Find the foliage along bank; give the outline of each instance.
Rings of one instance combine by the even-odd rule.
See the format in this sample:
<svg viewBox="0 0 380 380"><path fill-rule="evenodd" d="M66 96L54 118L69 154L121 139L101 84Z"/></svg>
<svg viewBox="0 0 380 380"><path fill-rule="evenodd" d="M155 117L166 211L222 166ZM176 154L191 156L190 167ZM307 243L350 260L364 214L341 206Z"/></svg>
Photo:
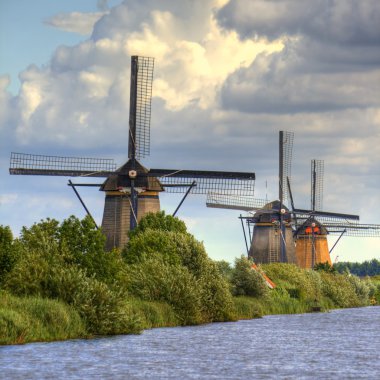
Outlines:
<svg viewBox="0 0 380 380"><path fill-rule="evenodd" d="M89 217L82 220L71 217L61 223L55 220L47 219L22 230L19 238L14 239L9 227L0 226L0 344L9 344L114 334L137 333L146 328L165 326L190 325L220 321L234 321L239 319L259 317L266 314L307 312L318 306L325 310L338 307L352 307L368 305L375 297L380 302L380 286L347 274L329 273L325 271L307 271L290 264L263 264L262 268L277 285L276 289L269 290L258 272L252 270L250 261L243 257L236 259L234 266L222 261L216 262L207 257L203 244L190 235L182 221L160 212L147 215L130 235L130 240L125 250L104 252L104 236L94 226Z"/></svg>

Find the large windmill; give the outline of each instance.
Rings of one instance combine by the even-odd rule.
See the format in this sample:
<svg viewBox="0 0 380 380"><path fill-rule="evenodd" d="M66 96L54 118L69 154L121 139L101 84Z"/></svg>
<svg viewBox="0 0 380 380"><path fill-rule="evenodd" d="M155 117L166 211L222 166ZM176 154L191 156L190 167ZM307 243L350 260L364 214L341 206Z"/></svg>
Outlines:
<svg viewBox="0 0 380 380"><path fill-rule="evenodd" d="M313 159L311 162L311 189L310 210L296 209L292 201L292 211L294 218L296 245L296 253L298 265L303 268L313 268L316 264L327 262L332 265L330 254L336 243L329 251L327 235L339 235L337 243L343 235L359 237L380 237L380 225L370 224L362 224L358 223L360 217L356 215L328 212L322 211L323 196L324 168L324 161Z"/></svg>
<svg viewBox="0 0 380 380"><path fill-rule="evenodd" d="M252 212L255 211L253 215L243 218L247 220L249 236L251 243L248 249L248 255L257 263L285 262L290 263L296 263L295 245L294 243L292 225L292 215L288 208L284 204L290 194L286 184L291 175L291 169L292 151L294 136L292 132L279 131L279 154L278 199L271 202L262 199L258 199L248 196L235 196L212 193L208 194L207 202L207 207L234 209Z"/></svg>
<svg viewBox="0 0 380 380"><path fill-rule="evenodd" d="M222 194L232 194L244 196L253 196L255 173L172 169L147 169L138 161L150 154L150 123L154 59L149 57L131 56L131 62L129 125L128 152L128 161L117 169L113 159L65 157L12 153L10 163L10 174L29 175L41 175L75 177L102 177L107 179L101 184L69 183L73 188L84 206L88 211L76 190L76 186L99 186L101 190L105 192L105 202L102 223L102 230L107 237L106 248L109 250L115 247L123 247L128 239L128 231L134 229L141 218L147 213L160 210L159 195L160 191L175 192L188 192L190 188L192 193L203 194L213 191Z"/></svg>

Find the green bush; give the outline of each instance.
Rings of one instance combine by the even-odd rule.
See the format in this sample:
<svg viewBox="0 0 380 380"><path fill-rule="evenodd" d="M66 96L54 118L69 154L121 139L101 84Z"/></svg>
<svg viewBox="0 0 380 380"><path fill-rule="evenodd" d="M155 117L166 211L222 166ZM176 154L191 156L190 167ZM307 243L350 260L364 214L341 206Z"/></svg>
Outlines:
<svg viewBox="0 0 380 380"><path fill-rule="evenodd" d="M2 282L5 275L11 271L18 260L20 256L20 251L19 244L13 240L13 235L11 230L8 226L4 226L0 225L0 286Z"/></svg>
<svg viewBox="0 0 380 380"><path fill-rule="evenodd" d="M160 212L146 214L139 222L137 227L133 230L128 232L131 239L135 236L148 229L165 231L168 232L173 232L186 233L187 229L185 223L177 218L169 215L165 215L165 211L158 211Z"/></svg>
<svg viewBox="0 0 380 380"><path fill-rule="evenodd" d="M198 279L201 291L201 307L203 320L204 322L227 321L235 320L235 316L233 308L233 300L229 288L229 284L220 273L216 264L210 260L207 265L207 268L205 264L203 270Z"/></svg>
<svg viewBox="0 0 380 380"><path fill-rule="evenodd" d="M220 274L228 281L230 282L232 278L233 270L233 269L230 263L224 260L220 260L218 261L214 261Z"/></svg>
<svg viewBox="0 0 380 380"><path fill-rule="evenodd" d="M322 292L324 296L329 298L333 303L334 307L344 308L351 307L356 307L361 306L365 304L367 300L360 299L353 284L350 279L350 276L346 275L338 274L333 274L325 273L321 272L322 284Z"/></svg>
<svg viewBox="0 0 380 380"><path fill-rule="evenodd" d="M195 277L190 273L188 269L182 266L178 266L168 265L159 258L153 257L146 260L142 263L130 265L128 269L129 281L129 290L132 295L143 300L152 301L163 301L169 303L173 308L182 325L191 324L196 324L202 322L201 313L201 291L199 283Z"/></svg>
<svg viewBox="0 0 380 380"><path fill-rule="evenodd" d="M262 266L265 272L272 281L274 281L277 286L285 290L294 298L310 303L320 299L321 294L320 279L319 273L311 270L304 270L293 264L273 263L271 264L266 264Z"/></svg>
<svg viewBox="0 0 380 380"><path fill-rule="evenodd" d="M187 233L185 225L177 219L160 212L155 214L149 214L141 220L138 227L130 235L130 239L123 253L124 260L130 265L128 272L130 280L129 289L134 296L147 300L164 301L172 305L183 324L228 320L231 320L233 305L228 283L212 260L209 259L202 243L197 241L191 234ZM186 297L182 292L189 292Z"/></svg>
<svg viewBox="0 0 380 380"><path fill-rule="evenodd" d="M64 257L54 252L52 247L47 246L37 252L33 251L27 252L18 262L12 272L8 274L4 282L4 288L19 296L36 296L61 300L70 305L74 306L86 323L89 332L93 334L111 334L135 332L139 330L139 326L135 327L133 323L123 311L123 294L119 291L111 290L107 284L98 280L94 276L89 277L84 270L77 266L65 264Z"/></svg>
<svg viewBox="0 0 380 380"><path fill-rule="evenodd" d="M180 241L183 237L183 234L178 234L177 232L151 229L149 228L138 233L134 234L127 244L127 248L123 250L122 255L127 264L131 264L140 263L152 257L158 257L164 261L165 263L173 265L181 263L181 258L178 252Z"/></svg>
<svg viewBox="0 0 380 380"><path fill-rule="evenodd" d="M233 291L234 295L238 296L242 295L254 297L262 297L266 295L268 291L268 288L261 274L257 271L252 269L252 262L244 256L240 256L242 257L235 260L235 267L233 271L232 276L231 282L233 286Z"/></svg>

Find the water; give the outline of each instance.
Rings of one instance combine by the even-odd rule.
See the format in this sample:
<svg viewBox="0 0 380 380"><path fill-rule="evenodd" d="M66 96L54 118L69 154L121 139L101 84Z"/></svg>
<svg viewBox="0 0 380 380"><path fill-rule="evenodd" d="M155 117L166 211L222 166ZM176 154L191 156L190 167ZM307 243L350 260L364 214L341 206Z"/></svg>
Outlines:
<svg viewBox="0 0 380 380"><path fill-rule="evenodd" d="M338 310L326 313L269 316L259 319L229 323L220 323L191 327L153 329L136 336L118 336L94 339L0 347L0 379L271 379L380 379L380 307Z"/></svg>

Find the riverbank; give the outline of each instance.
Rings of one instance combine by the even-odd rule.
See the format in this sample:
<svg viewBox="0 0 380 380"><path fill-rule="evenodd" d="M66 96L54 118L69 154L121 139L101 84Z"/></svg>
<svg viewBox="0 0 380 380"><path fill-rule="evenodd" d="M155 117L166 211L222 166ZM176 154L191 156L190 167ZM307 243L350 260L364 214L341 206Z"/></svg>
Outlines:
<svg viewBox="0 0 380 380"><path fill-rule="evenodd" d="M233 298L232 316L226 321L259 318L266 315L277 314L298 314L316 311L327 311L333 309L365 306L371 304L371 298L359 298L357 285L362 284L363 280L338 274L324 274L302 270L286 264L271 264L271 268L267 268L267 272L275 270L285 274L292 270L298 273L298 279L294 277L291 281L285 281L281 276L273 277L279 285L263 297L238 296ZM95 336L97 332L90 332L86 326L86 321L75 308L61 301L34 297L18 297L4 291L0 291L0 344L20 344L41 341L53 341L80 338L90 338ZM149 301L138 299L125 300L123 311L131 323L117 334L130 334L138 333L150 328L182 326L183 322L173 307L169 303ZM301 284L299 279L304 276L314 283ZM376 294L379 299L379 288L373 292L368 296ZM311 285L315 285L315 281L320 285L312 290ZM368 286L370 280L365 280L363 285Z"/></svg>
<svg viewBox="0 0 380 380"><path fill-rule="evenodd" d="M276 284L276 289L269 289L260 274L251 268L251 262L243 257L236 259L234 267L225 262L215 262L208 257L202 244L186 231L185 223L159 212L140 221L138 228L132 233L126 251L104 252L104 237L87 218L81 221L73 217L61 223L48 219L22 231L20 238L14 239L9 229L0 226L0 344L17 344L31 342L93 337L99 335L135 334L149 328L180 326L258 318L264 315L304 313L318 310L325 311L330 309L365 306L380 300L380 286L368 279L360 279L347 273L342 275L331 271L303 270L292 264L267 264L260 267Z"/></svg>

